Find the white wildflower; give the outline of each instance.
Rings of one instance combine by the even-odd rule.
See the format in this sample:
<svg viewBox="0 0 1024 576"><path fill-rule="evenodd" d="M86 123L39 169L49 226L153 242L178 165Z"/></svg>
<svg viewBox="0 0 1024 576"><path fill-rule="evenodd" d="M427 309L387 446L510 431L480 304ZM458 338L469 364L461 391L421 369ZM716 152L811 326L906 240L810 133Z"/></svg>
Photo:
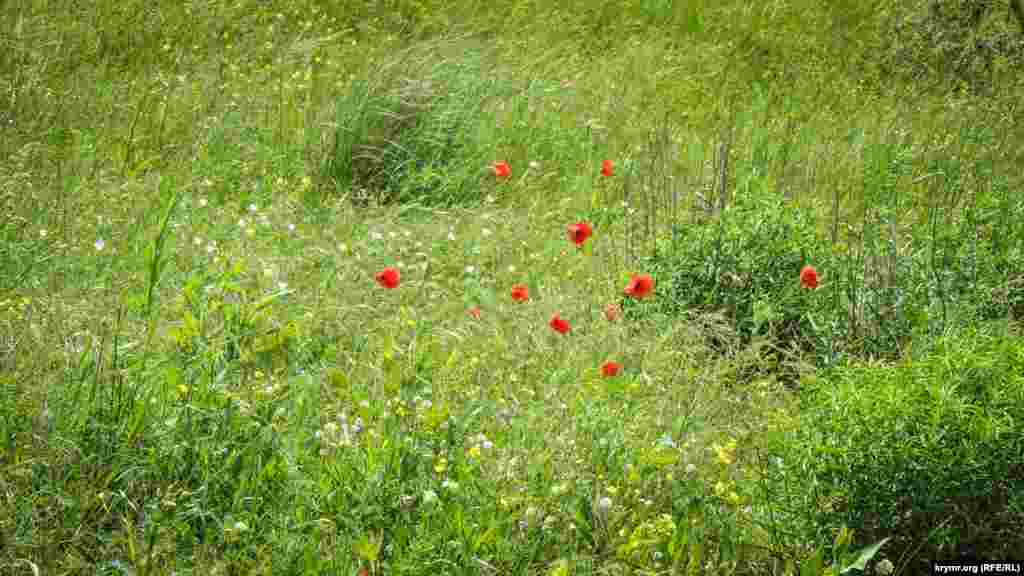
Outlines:
<svg viewBox="0 0 1024 576"><path fill-rule="evenodd" d="M610 497L606 496L600 498L596 505L597 514L602 520L606 519L608 513L612 506L612 501Z"/></svg>

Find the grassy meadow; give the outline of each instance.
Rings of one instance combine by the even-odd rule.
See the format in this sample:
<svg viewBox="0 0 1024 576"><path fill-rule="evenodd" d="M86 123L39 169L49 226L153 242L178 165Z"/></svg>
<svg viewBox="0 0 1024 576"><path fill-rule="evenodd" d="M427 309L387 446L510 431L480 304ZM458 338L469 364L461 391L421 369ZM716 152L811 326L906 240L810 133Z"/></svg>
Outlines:
<svg viewBox="0 0 1024 576"><path fill-rule="evenodd" d="M0 575L80 574L581 575L923 575L932 560L1024 561L1024 172L1024 37L1008 2L991 2L980 21L967 16L976 0L598 1L477 3L466 0L213 0L208 2L15 0L0 3Z"/></svg>

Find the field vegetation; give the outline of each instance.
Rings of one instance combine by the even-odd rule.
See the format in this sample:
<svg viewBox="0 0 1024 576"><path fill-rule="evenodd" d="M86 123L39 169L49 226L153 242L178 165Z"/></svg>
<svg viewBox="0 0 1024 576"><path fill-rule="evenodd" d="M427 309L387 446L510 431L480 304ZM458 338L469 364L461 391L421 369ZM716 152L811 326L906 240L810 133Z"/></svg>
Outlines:
<svg viewBox="0 0 1024 576"><path fill-rule="evenodd" d="M456 0L12 1L0 2L0 574L718 575L923 574L930 560L1024 560L1024 174L1024 16L1019 0L515 1L493 4Z"/></svg>

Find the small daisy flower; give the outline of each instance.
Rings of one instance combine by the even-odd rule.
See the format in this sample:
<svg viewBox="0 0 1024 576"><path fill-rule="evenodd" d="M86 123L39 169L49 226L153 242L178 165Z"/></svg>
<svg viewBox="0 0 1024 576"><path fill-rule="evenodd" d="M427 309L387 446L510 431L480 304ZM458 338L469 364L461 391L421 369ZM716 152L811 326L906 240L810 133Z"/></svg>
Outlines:
<svg viewBox="0 0 1024 576"><path fill-rule="evenodd" d="M254 203L250 203L248 207L249 212L254 213L256 212L258 208L256 204Z"/></svg>
<svg viewBox="0 0 1024 576"><path fill-rule="evenodd" d="M105 242L102 238L98 238L94 244L96 251L102 251L105 246Z"/></svg>

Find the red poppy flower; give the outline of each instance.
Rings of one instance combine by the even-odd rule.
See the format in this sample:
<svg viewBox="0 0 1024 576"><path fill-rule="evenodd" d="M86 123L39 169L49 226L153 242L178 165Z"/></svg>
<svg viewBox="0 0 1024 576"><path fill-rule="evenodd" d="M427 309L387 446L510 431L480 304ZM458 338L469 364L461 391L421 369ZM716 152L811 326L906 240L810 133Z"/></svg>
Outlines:
<svg viewBox="0 0 1024 576"><path fill-rule="evenodd" d="M609 321L614 321L618 319L621 313L621 309L618 305L613 303L610 303L605 306L604 311L605 318Z"/></svg>
<svg viewBox="0 0 1024 576"><path fill-rule="evenodd" d="M630 281L625 288L624 293L629 296L637 298L643 298L647 296L653 291L654 283L653 277L648 274L640 274L638 275L633 275Z"/></svg>
<svg viewBox="0 0 1024 576"><path fill-rule="evenodd" d="M398 270L390 267L386 267L375 275L376 281L384 288L392 289L398 286L400 278L400 274Z"/></svg>
<svg viewBox="0 0 1024 576"><path fill-rule="evenodd" d="M507 177L511 175L511 167L507 162L503 161L499 161L494 163L493 168L494 173L497 177L502 178Z"/></svg>
<svg viewBox="0 0 1024 576"><path fill-rule="evenodd" d="M573 224L568 227L568 235L571 240L578 245L583 244L593 233L592 229L589 223L585 221L580 221L580 222Z"/></svg>
<svg viewBox="0 0 1024 576"><path fill-rule="evenodd" d="M818 278L816 269L810 265L805 265L800 272L800 283L802 287L814 289L818 286Z"/></svg>
<svg viewBox="0 0 1024 576"><path fill-rule="evenodd" d="M512 299L518 302L526 301L529 297L529 290L527 284L516 284L512 286L511 293Z"/></svg>
<svg viewBox="0 0 1024 576"><path fill-rule="evenodd" d="M604 176L609 177L613 175L613 166L611 160L603 160L602 165L601 174Z"/></svg>
<svg viewBox="0 0 1024 576"><path fill-rule="evenodd" d="M479 319L481 314L481 310L479 306L475 306L468 309L467 313L474 318Z"/></svg>
<svg viewBox="0 0 1024 576"><path fill-rule="evenodd" d="M601 367L602 372L605 377L612 377L616 376L622 367L622 365L618 363L611 360L607 360Z"/></svg>
<svg viewBox="0 0 1024 576"><path fill-rule="evenodd" d="M549 322L550 327L561 334L565 334L570 331L570 326L568 322L560 317L559 313L555 313Z"/></svg>
<svg viewBox="0 0 1024 576"><path fill-rule="evenodd" d="M369 572L367 568L366 567L362 567L358 573L357 576L369 576Z"/></svg>

